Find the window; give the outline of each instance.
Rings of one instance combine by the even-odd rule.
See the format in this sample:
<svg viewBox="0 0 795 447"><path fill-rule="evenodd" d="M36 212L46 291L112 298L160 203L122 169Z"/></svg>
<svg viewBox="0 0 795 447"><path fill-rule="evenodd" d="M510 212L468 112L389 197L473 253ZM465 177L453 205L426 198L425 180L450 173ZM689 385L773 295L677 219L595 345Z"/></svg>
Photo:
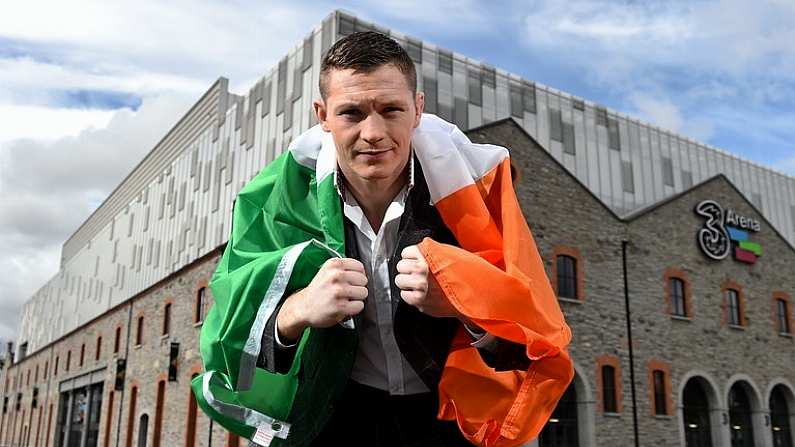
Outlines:
<svg viewBox="0 0 795 447"><path fill-rule="evenodd" d="M603 407L603 412L616 413L617 411L616 386L616 372L615 367L608 365L604 365L602 368L602 385Z"/></svg>
<svg viewBox="0 0 795 447"><path fill-rule="evenodd" d="M153 447L160 447L161 443L162 428L165 391L165 387L166 383L164 379L158 382L157 389L155 409L155 415L153 439Z"/></svg>
<svg viewBox="0 0 795 447"><path fill-rule="evenodd" d="M665 373L660 370L655 370L653 374L654 402L654 410L656 415L666 415L667 413L665 386Z"/></svg>
<svg viewBox="0 0 795 447"><path fill-rule="evenodd" d="M561 111L556 109L551 108L548 110L549 116L549 127L550 139L554 141L563 142L562 117Z"/></svg>
<svg viewBox="0 0 795 447"><path fill-rule="evenodd" d="M739 292L734 289L728 289L726 297L727 301L728 320L728 324L738 326L742 325Z"/></svg>
<svg viewBox="0 0 795 447"><path fill-rule="evenodd" d="M669 278L669 291L671 311L671 315L687 317L687 314L685 304L685 285L681 278Z"/></svg>
<svg viewBox="0 0 795 447"><path fill-rule="evenodd" d="M574 125L566 122L562 122L563 152L572 155L576 155L575 138Z"/></svg>
<svg viewBox="0 0 795 447"><path fill-rule="evenodd" d="M662 172L664 186L665 185L673 187L674 183L673 168L671 158L667 157L662 157L661 162L662 160Z"/></svg>
<svg viewBox="0 0 795 447"><path fill-rule="evenodd" d="M496 87L496 69L492 67L484 66L482 68L482 75L483 85L492 89Z"/></svg>
<svg viewBox="0 0 795 447"><path fill-rule="evenodd" d="M509 88L510 96L510 110L511 116L521 119L524 117L524 109L523 104L522 89L520 85L515 84L511 84Z"/></svg>
<svg viewBox="0 0 795 447"><path fill-rule="evenodd" d="M59 356L56 356L54 364L53 372L53 376L56 377L57 377L58 370L59 364Z"/></svg>
<svg viewBox="0 0 795 447"><path fill-rule="evenodd" d="M791 330L790 326L790 322L788 301L783 298L776 298L776 311L778 332L784 334L789 334Z"/></svg>
<svg viewBox="0 0 795 447"><path fill-rule="evenodd" d="M121 327L117 327L115 331L113 353L116 354L119 352L120 344Z"/></svg>
<svg viewBox="0 0 795 447"><path fill-rule="evenodd" d="M619 124L617 120L613 119L607 119L608 137L608 147L613 150L620 150L621 146L620 143Z"/></svg>
<svg viewBox="0 0 795 447"><path fill-rule="evenodd" d="M95 358L96 361L99 361L101 356L102 338L101 336L98 336L97 339Z"/></svg>
<svg viewBox="0 0 795 447"><path fill-rule="evenodd" d="M425 111L429 113L436 113L437 109L437 83L435 78L425 76L423 79L423 90L425 94Z"/></svg>
<svg viewBox="0 0 795 447"><path fill-rule="evenodd" d="M452 57L452 53L446 52L440 50L438 54L438 67L439 71L445 73L452 74L452 68L453 64Z"/></svg>
<svg viewBox="0 0 795 447"><path fill-rule="evenodd" d="M563 297L576 299L578 298L577 289L577 276L576 261L573 257L566 255L559 255L556 260L557 268L557 290L558 296Z"/></svg>
<svg viewBox="0 0 795 447"><path fill-rule="evenodd" d="M127 435L125 445L125 447L132 447L132 442L134 433L135 415L136 412L137 394L138 389L137 386L132 386L130 392L130 398L128 414L127 429Z"/></svg>
<svg viewBox="0 0 795 447"><path fill-rule="evenodd" d="M523 101L524 111L536 114L536 101L535 84L526 84L523 89Z"/></svg>
<svg viewBox="0 0 795 447"><path fill-rule="evenodd" d="M84 363L85 349L85 344L84 342L81 346L80 352L79 363L78 367L82 367Z"/></svg>
<svg viewBox="0 0 795 447"><path fill-rule="evenodd" d="M200 287L197 292L196 303L196 307L195 322L198 323L203 322L206 315L207 302L206 287Z"/></svg>
<svg viewBox="0 0 795 447"><path fill-rule="evenodd" d="M167 303L164 308L163 325L162 335L168 335L170 332L171 310L171 303Z"/></svg>
<svg viewBox="0 0 795 447"><path fill-rule="evenodd" d="M482 105L482 94L481 75L480 71L472 70L470 69L468 72L468 80L469 102L475 105Z"/></svg>
<svg viewBox="0 0 795 447"><path fill-rule="evenodd" d="M68 372L70 368L71 358L71 353L70 349L67 353L65 368L65 371Z"/></svg>
<svg viewBox="0 0 795 447"><path fill-rule="evenodd" d="M49 365L48 361L45 361L43 373L43 379L46 380L47 380L48 375L48 371Z"/></svg>
<svg viewBox="0 0 795 447"><path fill-rule="evenodd" d="M407 52L412 61L418 64L422 64L422 42L413 40L408 38L406 49Z"/></svg>
<svg viewBox="0 0 795 447"><path fill-rule="evenodd" d="M137 345L141 345L143 342L144 316L139 316L137 322L137 329L135 343Z"/></svg>
<svg viewBox="0 0 795 447"><path fill-rule="evenodd" d="M185 438L185 447L195 447L196 435L196 424L198 412L197 402L189 385L188 387L188 401L189 405L187 417L187 426ZM191 377L191 381L199 374L195 373Z"/></svg>
<svg viewBox="0 0 795 447"><path fill-rule="evenodd" d="M633 169L631 161L621 161L622 171L622 177L623 191L630 193L635 193L634 182L634 176Z"/></svg>

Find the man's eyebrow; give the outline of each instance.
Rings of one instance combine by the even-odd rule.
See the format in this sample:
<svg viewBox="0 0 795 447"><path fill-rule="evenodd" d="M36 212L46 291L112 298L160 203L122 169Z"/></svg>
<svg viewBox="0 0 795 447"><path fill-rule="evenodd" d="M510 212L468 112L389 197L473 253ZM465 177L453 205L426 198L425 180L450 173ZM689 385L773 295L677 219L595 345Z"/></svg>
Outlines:
<svg viewBox="0 0 795 447"><path fill-rule="evenodd" d="M406 101L400 98L389 98L383 101L379 100L376 100L377 105L383 107L396 107L394 106L404 107L408 104ZM347 108L356 108L361 107L363 103L370 102L368 101L360 101L348 100L343 102L338 103L335 108L336 110Z"/></svg>

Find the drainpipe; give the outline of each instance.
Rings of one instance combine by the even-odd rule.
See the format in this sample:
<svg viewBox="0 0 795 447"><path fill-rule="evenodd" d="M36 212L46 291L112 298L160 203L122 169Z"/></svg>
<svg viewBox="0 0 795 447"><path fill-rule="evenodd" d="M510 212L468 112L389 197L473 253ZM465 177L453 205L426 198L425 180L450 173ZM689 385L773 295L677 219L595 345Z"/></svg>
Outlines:
<svg viewBox="0 0 795 447"><path fill-rule="evenodd" d="M122 423L122 418L124 399L124 393L126 386L126 382L120 392L118 416L116 435L116 447L119 447L120 437L120 430ZM128 360L129 354L129 349L131 330L131 322L134 300L131 299L128 308L128 323L126 328L127 334L126 333L125 354L125 359ZM131 366L128 361L126 368ZM116 365L114 365L114 378L116 370L115 369ZM126 370L125 372L125 383L126 381ZM128 436L132 436L132 434L128 434Z"/></svg>
<svg viewBox="0 0 795 447"><path fill-rule="evenodd" d="M633 422L634 446L639 447L639 434L636 391L635 380L634 355L632 336L631 318L627 268L627 247L629 243L627 240L622 240L622 259L623 269L624 291L625 305L626 327L629 350L630 372Z"/></svg>

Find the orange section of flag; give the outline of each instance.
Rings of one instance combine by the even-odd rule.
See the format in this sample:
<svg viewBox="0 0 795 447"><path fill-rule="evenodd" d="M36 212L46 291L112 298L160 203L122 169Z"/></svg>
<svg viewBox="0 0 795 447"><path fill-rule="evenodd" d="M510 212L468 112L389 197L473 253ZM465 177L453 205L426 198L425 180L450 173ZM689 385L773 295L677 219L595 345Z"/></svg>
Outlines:
<svg viewBox="0 0 795 447"><path fill-rule="evenodd" d="M470 441L482 446L518 446L538 436L573 377L572 363L566 349L571 337L529 228L521 212L510 177L510 162L507 158L473 185L465 187L439 201L436 206L446 224L456 236L461 248L425 239L419 246L444 294L455 308L491 334L526 346L526 354L532 361L527 371L496 371L485 364L462 326L453 342L439 385L440 406L438 418L457 421L462 432Z"/></svg>

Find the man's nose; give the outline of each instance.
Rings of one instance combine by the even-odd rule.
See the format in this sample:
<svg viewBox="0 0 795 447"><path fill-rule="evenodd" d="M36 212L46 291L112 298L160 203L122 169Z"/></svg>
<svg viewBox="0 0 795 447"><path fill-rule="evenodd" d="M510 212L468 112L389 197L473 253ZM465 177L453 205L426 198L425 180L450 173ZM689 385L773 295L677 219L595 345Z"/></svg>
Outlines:
<svg viewBox="0 0 795 447"><path fill-rule="evenodd" d="M361 126L360 137L369 144L374 147L382 140L386 138L386 127L383 119L378 114L374 113L369 115L362 121Z"/></svg>

